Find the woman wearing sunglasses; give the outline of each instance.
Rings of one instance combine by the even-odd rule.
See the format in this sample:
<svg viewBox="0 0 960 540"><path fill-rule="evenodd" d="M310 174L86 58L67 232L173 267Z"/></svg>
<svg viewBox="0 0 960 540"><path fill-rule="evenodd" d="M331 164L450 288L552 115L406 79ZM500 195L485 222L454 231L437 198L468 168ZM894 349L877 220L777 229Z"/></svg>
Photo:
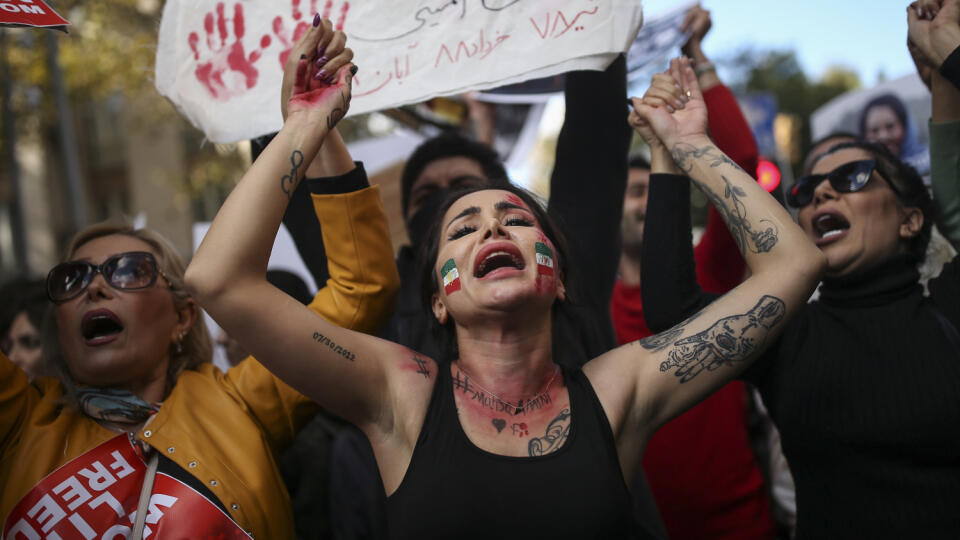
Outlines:
<svg viewBox="0 0 960 540"><path fill-rule="evenodd" d="M102 224L81 231L71 244L65 262L50 270L46 290L56 309L48 360L59 377L39 377L31 384L24 373L0 353L0 538L248 538L294 538L290 503L274 459L318 407L278 379L251 357L223 374L211 364L211 341L196 304L184 287L184 263L167 241L151 231ZM375 332L391 309L398 283L386 221L376 187L333 195L321 201L326 248L332 262L328 284L318 292L310 308L330 323L365 332ZM340 40L326 47L331 65L344 65L351 55ZM283 301L303 307L287 295Z"/></svg>
<svg viewBox="0 0 960 540"><path fill-rule="evenodd" d="M787 203L797 210L798 223L826 257L829 266L817 301L807 304L787 326L782 335L742 377L756 385L781 434L783 448L796 482L797 538L956 538L960 526L955 497L960 483L960 439L956 435L960 412L960 263L955 257L929 285L929 297L918 283L917 264L922 261L931 234L931 200L917 172L879 145L860 142L838 143L813 160L811 172L787 192ZM709 304L716 297L701 292L695 281L683 278L693 263L690 247L665 241L690 226L687 210L658 207L656 178L652 178L643 256L643 300L651 329L664 329Z"/></svg>

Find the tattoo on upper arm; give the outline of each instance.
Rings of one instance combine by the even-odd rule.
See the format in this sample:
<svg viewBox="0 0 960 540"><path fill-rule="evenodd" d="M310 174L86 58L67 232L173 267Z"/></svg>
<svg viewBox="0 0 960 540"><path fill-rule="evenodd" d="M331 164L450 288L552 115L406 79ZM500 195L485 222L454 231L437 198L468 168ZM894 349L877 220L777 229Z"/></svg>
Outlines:
<svg viewBox="0 0 960 540"><path fill-rule="evenodd" d="M528 444L528 452L529 456L540 456L551 453L561 447L568 437L570 428L570 408L564 408L549 424L543 437L532 438Z"/></svg>
<svg viewBox="0 0 960 540"><path fill-rule="evenodd" d="M313 337L314 340L319 343L327 346L337 354L338 354L350 361L354 361L356 357L352 352L338 345L327 337L318 332L314 332Z"/></svg>
<svg viewBox="0 0 960 540"><path fill-rule="evenodd" d="M683 333L683 325L686 323L681 323L681 324L673 328L640 340L637 343L647 350L656 352L665 348L678 337Z"/></svg>
<svg viewBox="0 0 960 540"><path fill-rule="evenodd" d="M417 367L416 373L421 374L427 379L431 378L430 377L430 372L426 361L418 356L414 355L413 360Z"/></svg>
<svg viewBox="0 0 960 540"><path fill-rule="evenodd" d="M281 179L281 189L290 199L292 195L298 182L299 170L303 162L303 156L302 152L298 150L294 150L291 154L290 158L291 168L288 174L283 176Z"/></svg>
<svg viewBox="0 0 960 540"><path fill-rule="evenodd" d="M675 374L682 384L689 381L705 370L713 371L724 365L731 365L748 359L763 347L770 332L784 317L786 309L785 303L779 298L765 294L756 305L746 313L722 318L708 328L698 333L674 342L666 360L660 364L660 371L665 372L676 369ZM686 322L674 330L682 330Z"/></svg>

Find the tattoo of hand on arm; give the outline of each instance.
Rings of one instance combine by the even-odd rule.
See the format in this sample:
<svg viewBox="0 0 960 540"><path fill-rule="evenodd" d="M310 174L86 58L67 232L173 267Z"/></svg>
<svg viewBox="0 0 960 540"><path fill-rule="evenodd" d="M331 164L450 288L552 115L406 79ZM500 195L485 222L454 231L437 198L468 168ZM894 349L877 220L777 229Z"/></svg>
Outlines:
<svg viewBox="0 0 960 540"><path fill-rule="evenodd" d="M292 195L298 182L299 174L299 169L303 162L303 154L298 150L294 150L290 157L291 169L289 173L281 178L281 190L291 199Z"/></svg>
<svg viewBox="0 0 960 540"><path fill-rule="evenodd" d="M674 342L666 360L660 364L660 372L666 372L675 369L674 375L680 378L681 383L688 382L705 370L713 371L724 365L729 365L746 360L762 349L771 330L783 319L786 309L785 303L777 297L764 295L756 305L746 313L722 318L708 328L696 334Z"/></svg>
<svg viewBox="0 0 960 540"><path fill-rule="evenodd" d="M563 445L569 434L571 417L569 408L565 408L548 425L544 436L531 439L528 444L528 453L531 457L545 455L555 451Z"/></svg>
<svg viewBox="0 0 960 540"><path fill-rule="evenodd" d="M684 322L676 327L648 337L638 341L637 343L647 350L656 352L665 348L683 333L683 328Z"/></svg>

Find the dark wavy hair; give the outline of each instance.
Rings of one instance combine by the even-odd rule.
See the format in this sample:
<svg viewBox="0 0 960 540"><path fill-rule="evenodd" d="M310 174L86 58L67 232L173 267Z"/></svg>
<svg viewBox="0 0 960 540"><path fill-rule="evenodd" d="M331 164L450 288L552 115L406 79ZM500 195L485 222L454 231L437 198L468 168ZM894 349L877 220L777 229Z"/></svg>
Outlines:
<svg viewBox="0 0 960 540"><path fill-rule="evenodd" d="M566 291L566 301L555 300L552 307L553 341L554 358L559 363L570 366L581 365L583 358L571 355L568 359L565 353L574 349L579 350L583 347L568 347L564 341L567 337L580 335L571 326L570 321L576 321L577 317L571 310L577 301L571 293L576 285L569 259L569 248L557 222L547 213L537 196L522 188L511 184L503 186L487 186L470 188L453 193L440 206L436 219L431 226L424 242L420 247L418 261L420 271L421 297L422 306L429 315L430 325L443 357L436 360L452 361L458 354L454 324L451 318L443 326L432 315L432 298L439 290L439 281L435 268L443 225L443 218L451 206L464 195L486 190L502 190L516 195L530 208L542 230L554 245L557 278L563 280Z"/></svg>
<svg viewBox="0 0 960 540"><path fill-rule="evenodd" d="M832 147L817 158L811 166L824 157L841 150L854 148L867 152L876 162L876 169L885 178L892 182L900 193L895 196L902 207L916 207L921 211L924 219L923 225L919 233L908 241L908 251L915 262L922 262L925 258L927 247L930 241L934 214L934 210L932 198L921 177L915 168L896 157L882 144L857 141L840 143Z"/></svg>
<svg viewBox="0 0 960 540"><path fill-rule="evenodd" d="M503 186L509 183L508 176L497 152L490 146L463 136L455 132L449 132L427 140L418 146L407 160L401 175L401 197L403 216L407 215L410 195L413 185L422 172L431 162L448 157L462 157L470 159L478 163L491 185Z"/></svg>

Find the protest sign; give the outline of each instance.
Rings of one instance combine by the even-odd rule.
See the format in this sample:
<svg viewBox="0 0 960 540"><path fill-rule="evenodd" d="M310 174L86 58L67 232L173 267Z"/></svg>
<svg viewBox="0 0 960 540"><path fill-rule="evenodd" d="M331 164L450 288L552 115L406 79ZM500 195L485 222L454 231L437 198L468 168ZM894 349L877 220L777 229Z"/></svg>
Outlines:
<svg viewBox="0 0 960 540"><path fill-rule="evenodd" d="M142 484L146 475L146 467L142 455L126 434L120 434L65 464L40 481L11 511L6 519L1 537L7 539L74 538L120 540L128 538L134 526ZM200 538L245 539L250 538L224 511L186 483L164 472L161 466L150 493L143 538Z"/></svg>
<svg viewBox="0 0 960 540"><path fill-rule="evenodd" d="M278 99L283 65L295 41L307 30L316 11L346 33L360 71L354 79L350 114L374 111L474 89L490 88L576 69L601 69L632 43L643 17L639 0L554 0L547 2L512 0L350 0L277 0L269 2L238 0L168 0L165 5L159 35L156 71L156 88L213 141L228 142L258 136L281 127Z"/></svg>
<svg viewBox="0 0 960 540"><path fill-rule="evenodd" d="M70 23L59 15L42 0L0 0L0 26L19 27L57 27L61 29Z"/></svg>

